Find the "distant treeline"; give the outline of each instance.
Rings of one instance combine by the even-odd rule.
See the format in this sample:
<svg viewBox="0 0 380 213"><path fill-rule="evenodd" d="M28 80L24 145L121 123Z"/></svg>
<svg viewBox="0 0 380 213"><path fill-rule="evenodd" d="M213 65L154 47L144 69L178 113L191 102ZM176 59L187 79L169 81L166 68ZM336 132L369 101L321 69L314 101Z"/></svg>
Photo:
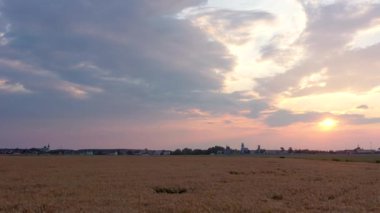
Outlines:
<svg viewBox="0 0 380 213"><path fill-rule="evenodd" d="M225 148L221 146L215 146L204 150L200 149L189 149L191 148L177 149L175 150L170 154L175 155L201 155L220 154L232 154L234 153L239 154L240 152L239 150L235 149L234 150L227 146L226 148Z"/></svg>
<svg viewBox="0 0 380 213"><path fill-rule="evenodd" d="M322 153L334 153L334 151L325 151L315 150L301 149L297 149L293 150L292 146L285 150L282 146L279 150L268 150L260 148L260 146L255 150L251 150L245 149L241 150L235 149L231 149L229 146L225 147L219 146L215 146L207 149L193 149L187 148L181 149L177 149L172 152L171 155L202 155L223 154L280 154L301 153L313 154Z"/></svg>
<svg viewBox="0 0 380 213"><path fill-rule="evenodd" d="M81 149L79 150L63 149L50 150L50 146L45 146L42 148L18 149L20 148L12 149L0 149L0 155L70 155L155 155L153 156L160 155L241 155L245 154L270 155L299 154L321 154L325 153L332 154L380 154L380 149L376 150L365 150L358 147L352 150L328 151L315 150L301 149L293 149L291 146L287 149L281 147L277 150L270 150L262 149L259 144L256 150L250 150L242 144L242 148L240 150L236 149L232 149L228 146L224 147L218 145L205 149L193 149L189 148L177 149L173 151L169 150L160 150L138 149Z"/></svg>

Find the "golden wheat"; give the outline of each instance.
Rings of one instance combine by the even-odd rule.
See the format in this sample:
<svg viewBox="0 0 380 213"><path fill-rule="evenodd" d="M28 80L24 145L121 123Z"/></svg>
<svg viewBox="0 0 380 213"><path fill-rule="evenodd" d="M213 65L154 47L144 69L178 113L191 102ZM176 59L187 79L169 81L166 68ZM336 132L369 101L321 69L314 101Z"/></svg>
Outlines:
<svg viewBox="0 0 380 213"><path fill-rule="evenodd" d="M161 157L108 157L104 156L90 157L68 156L60 157L29 157L25 156L15 157L1 156L0 161L0 212L7 212L326 212L380 212L380 164L306 160L296 159L237 157L221 157L215 156L205 157L175 156Z"/></svg>

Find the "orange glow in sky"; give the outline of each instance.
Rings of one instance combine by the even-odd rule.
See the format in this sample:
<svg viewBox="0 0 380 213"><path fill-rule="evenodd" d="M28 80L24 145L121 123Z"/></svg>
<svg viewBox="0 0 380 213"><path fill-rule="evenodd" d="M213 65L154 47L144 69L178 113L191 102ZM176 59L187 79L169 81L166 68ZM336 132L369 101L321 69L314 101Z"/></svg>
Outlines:
<svg viewBox="0 0 380 213"><path fill-rule="evenodd" d="M322 129L320 130L329 131L335 129L337 127L338 121L334 119L330 118L327 118L319 122L319 127Z"/></svg>

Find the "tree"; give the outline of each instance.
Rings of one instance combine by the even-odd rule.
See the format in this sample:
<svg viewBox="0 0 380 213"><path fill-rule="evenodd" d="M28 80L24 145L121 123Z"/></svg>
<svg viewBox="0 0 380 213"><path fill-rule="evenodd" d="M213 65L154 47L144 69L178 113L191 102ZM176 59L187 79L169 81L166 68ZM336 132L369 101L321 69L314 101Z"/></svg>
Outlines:
<svg viewBox="0 0 380 213"><path fill-rule="evenodd" d="M188 148L184 148L182 151L182 154L185 155L191 155L192 153L192 149Z"/></svg>
<svg viewBox="0 0 380 213"><path fill-rule="evenodd" d="M218 154L218 152L224 153L225 149L224 147L218 146L213 146L215 147L211 147L207 149L206 154Z"/></svg>
<svg viewBox="0 0 380 213"><path fill-rule="evenodd" d="M192 152L193 155L201 155L205 154L205 151L200 149L194 149Z"/></svg>
<svg viewBox="0 0 380 213"><path fill-rule="evenodd" d="M183 152L179 149L177 149L171 154L174 155L181 155L182 153Z"/></svg>
<svg viewBox="0 0 380 213"><path fill-rule="evenodd" d="M288 149L288 153L293 153L293 151L292 147L289 147Z"/></svg>

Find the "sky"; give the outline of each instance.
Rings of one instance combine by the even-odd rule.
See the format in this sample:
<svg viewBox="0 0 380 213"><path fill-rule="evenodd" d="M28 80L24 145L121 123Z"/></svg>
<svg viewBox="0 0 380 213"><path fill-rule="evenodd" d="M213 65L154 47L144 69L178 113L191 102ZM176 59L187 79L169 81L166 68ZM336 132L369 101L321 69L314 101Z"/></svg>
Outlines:
<svg viewBox="0 0 380 213"><path fill-rule="evenodd" d="M338 150L359 147L380 149L380 0L236 0L232 1L224 0L55 0L0 0L0 147L18 148L41 147L49 143L53 149L66 148L148 148L152 149L203 148L218 145L239 148L241 143L254 150L258 145L269 150L278 148Z"/></svg>

